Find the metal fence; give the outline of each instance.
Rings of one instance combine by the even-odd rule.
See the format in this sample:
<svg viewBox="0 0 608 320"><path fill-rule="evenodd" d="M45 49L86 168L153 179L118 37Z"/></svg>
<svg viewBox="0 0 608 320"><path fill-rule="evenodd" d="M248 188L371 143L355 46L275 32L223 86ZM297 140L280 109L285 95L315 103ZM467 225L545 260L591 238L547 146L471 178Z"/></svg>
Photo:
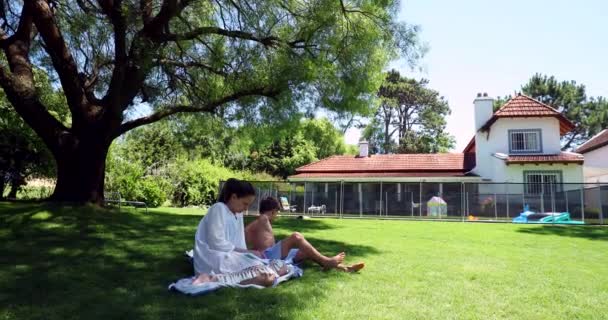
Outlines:
<svg viewBox="0 0 608 320"><path fill-rule="evenodd" d="M520 214L526 205L531 211L542 213L555 212L568 212L573 220L583 221L587 224L608 224L608 184L567 183L549 184L446 182L298 182L264 181L251 181L257 192L256 202L249 208L248 214L257 214L261 199L271 196L281 200L293 209L285 208L283 214L340 217L362 217L472 221L488 221L509 222ZM434 197L440 197L445 203L446 208L438 213L429 206L429 200Z"/></svg>

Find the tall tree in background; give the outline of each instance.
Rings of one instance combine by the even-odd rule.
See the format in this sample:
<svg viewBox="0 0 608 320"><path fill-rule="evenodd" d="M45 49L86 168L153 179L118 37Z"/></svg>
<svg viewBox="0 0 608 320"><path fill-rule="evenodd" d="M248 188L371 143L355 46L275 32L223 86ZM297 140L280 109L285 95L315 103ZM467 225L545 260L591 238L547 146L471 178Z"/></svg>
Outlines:
<svg viewBox="0 0 608 320"><path fill-rule="evenodd" d="M263 137L256 142L252 147L250 158L252 167L259 171L267 172L267 173L284 178L295 173L296 168L314 161L334 155L341 155L352 150L347 150L342 133L326 118L319 119L305 119L297 123L292 124L292 126L279 131L275 131L270 134L261 130L254 136L260 136L273 137L269 141L261 143L259 141L265 141Z"/></svg>
<svg viewBox="0 0 608 320"><path fill-rule="evenodd" d="M380 103L375 117L364 132L363 136L372 142L373 148L384 153L394 152L403 153L422 153L445 152L452 148L455 140L445 132L446 121L445 117L451 113L448 103L441 97L437 91L427 88L428 80L423 79L419 81L401 76L398 71L392 70L387 73L386 78L378 93Z"/></svg>
<svg viewBox="0 0 608 320"><path fill-rule="evenodd" d="M571 132L562 137L562 149L565 150L573 148L581 144L600 131L608 127L608 101L603 97L587 97L584 84L577 84L575 80L567 81L558 81L554 76L550 76L539 74L534 74L526 84L521 87L521 91L525 94L550 106L557 110L574 123L575 127ZM506 103L512 96L508 96L497 100L494 105L495 110Z"/></svg>
<svg viewBox="0 0 608 320"><path fill-rule="evenodd" d="M312 119L303 121L300 126L303 137L314 145L316 149L315 155L317 159L322 159L334 155L340 155L346 153L346 147L343 134L326 118L319 119Z"/></svg>
<svg viewBox="0 0 608 320"><path fill-rule="evenodd" d="M211 1L171 0L100 0L94 1L0 0L0 20L4 28L0 34L0 45L4 53L0 67L0 84L12 106L48 147L57 164L57 182L51 200L101 202L103 197L105 159L111 142L122 134L137 127L158 121L180 112L208 112L223 115L243 114L242 119L254 119L267 114L291 114L300 106L295 100L323 106L333 111L367 108L371 95L381 83L381 69L397 50L416 56L415 29L395 22L396 1L367 1L323 0L310 2L275 0L224 0ZM64 94L69 108L71 123L63 123L50 113L48 104L36 94L37 80L32 71L37 67L49 70ZM154 108L152 114L131 120L128 115L140 102L146 102Z"/></svg>

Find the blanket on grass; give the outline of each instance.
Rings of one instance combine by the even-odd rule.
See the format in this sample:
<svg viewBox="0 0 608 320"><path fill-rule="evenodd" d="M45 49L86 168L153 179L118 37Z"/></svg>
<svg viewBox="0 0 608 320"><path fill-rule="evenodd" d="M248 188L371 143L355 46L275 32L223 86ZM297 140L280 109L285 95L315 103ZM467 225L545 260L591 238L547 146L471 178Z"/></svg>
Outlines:
<svg viewBox="0 0 608 320"><path fill-rule="evenodd" d="M251 288L262 289L266 287L252 284L243 285L235 283L208 282L195 285L192 284L196 277L197 276L192 276L175 281L168 286L168 290L177 292L193 296L204 295L215 291L225 287L242 288ZM303 270L293 262L293 260L297 251L295 251L290 253L283 261L290 266L289 268L289 272L284 275L277 278L274 283L273 287L283 282L293 278L297 278L303 276ZM193 250L185 251L185 254L192 262ZM271 260L267 259L260 259L260 262L264 265L271 265Z"/></svg>

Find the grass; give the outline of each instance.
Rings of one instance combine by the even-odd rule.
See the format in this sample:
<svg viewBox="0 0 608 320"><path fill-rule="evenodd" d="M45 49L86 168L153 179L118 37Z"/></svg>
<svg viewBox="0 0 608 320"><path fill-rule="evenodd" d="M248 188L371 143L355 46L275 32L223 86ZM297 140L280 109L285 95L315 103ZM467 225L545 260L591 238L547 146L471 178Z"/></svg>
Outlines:
<svg viewBox="0 0 608 320"><path fill-rule="evenodd" d="M183 251L191 247L195 230L202 210L161 208L152 210L146 215L143 210L104 210L92 207L57 207L41 204L0 203L0 319L330 319L602 319L608 312L608 228L583 226L527 226L504 224L336 219L280 219L275 227L279 238L298 230L325 253L346 250L350 262L365 260L367 267L359 274L323 272L313 265L306 265L304 278L288 282L274 289L258 290L225 289L203 297L189 297L165 291L172 280L191 275L192 269L182 256Z"/></svg>

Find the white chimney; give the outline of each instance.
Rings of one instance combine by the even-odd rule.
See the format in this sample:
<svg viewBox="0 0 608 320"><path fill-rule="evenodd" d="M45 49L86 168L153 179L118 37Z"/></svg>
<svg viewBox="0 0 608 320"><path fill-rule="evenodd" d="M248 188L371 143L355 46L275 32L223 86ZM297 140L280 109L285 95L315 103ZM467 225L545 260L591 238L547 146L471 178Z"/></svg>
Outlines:
<svg viewBox="0 0 608 320"><path fill-rule="evenodd" d="M368 142L365 140L361 140L359 143L359 157L368 157L369 152L368 151Z"/></svg>
<svg viewBox="0 0 608 320"><path fill-rule="evenodd" d="M488 97L487 93L478 93L476 99L474 100L475 122L476 132L492 117L493 113L493 104L494 98Z"/></svg>

